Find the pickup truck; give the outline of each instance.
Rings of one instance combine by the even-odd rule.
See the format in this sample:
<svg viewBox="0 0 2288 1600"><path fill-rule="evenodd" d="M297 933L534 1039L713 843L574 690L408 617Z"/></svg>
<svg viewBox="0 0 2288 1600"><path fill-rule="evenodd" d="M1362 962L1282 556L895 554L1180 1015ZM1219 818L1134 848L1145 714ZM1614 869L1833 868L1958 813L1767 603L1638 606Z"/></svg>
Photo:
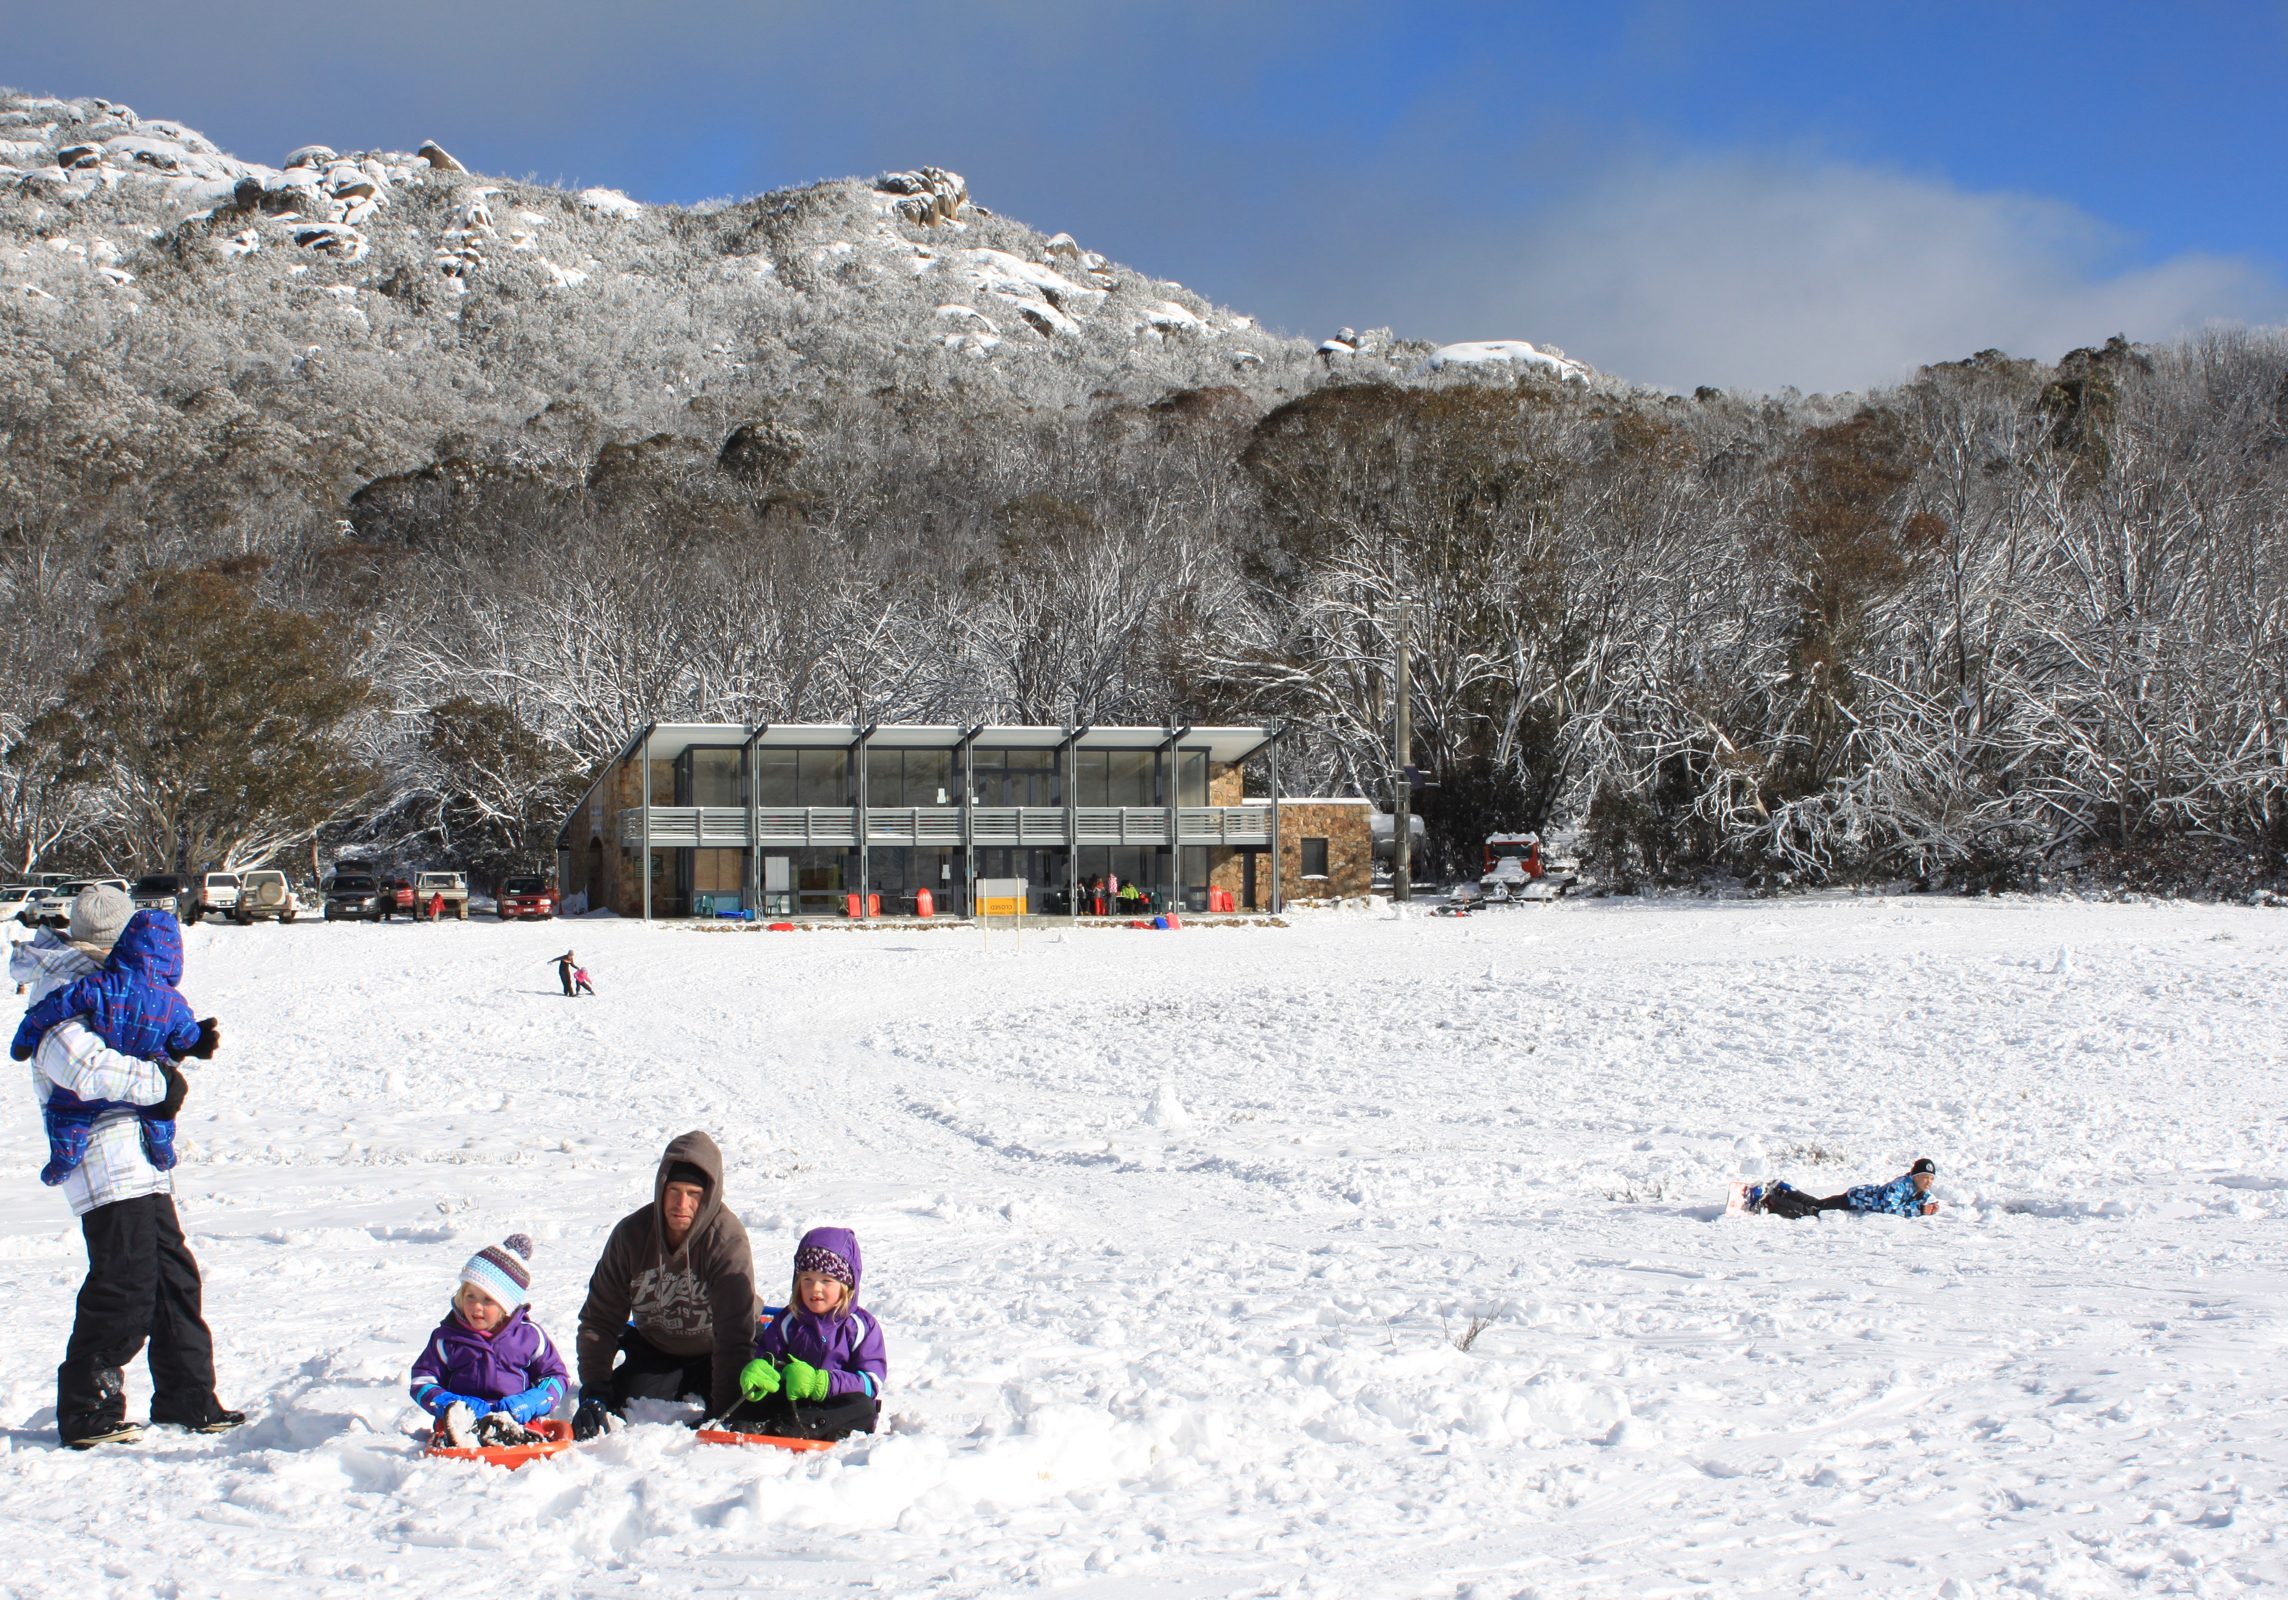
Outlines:
<svg viewBox="0 0 2288 1600"><path fill-rule="evenodd" d="M432 903L441 899L443 905L442 914L466 921L468 913L468 890L465 875L457 872L431 871L418 874L413 885L413 914L416 920L429 920Z"/></svg>
<svg viewBox="0 0 2288 1600"><path fill-rule="evenodd" d="M223 915L235 913L241 889L240 874L224 871L210 871L202 875L196 899L186 920L195 923L208 914Z"/></svg>
<svg viewBox="0 0 2288 1600"><path fill-rule="evenodd" d="M503 881L497 903L497 915L502 922L521 918L550 919L557 913L557 896L554 887L545 878L538 876L514 876Z"/></svg>

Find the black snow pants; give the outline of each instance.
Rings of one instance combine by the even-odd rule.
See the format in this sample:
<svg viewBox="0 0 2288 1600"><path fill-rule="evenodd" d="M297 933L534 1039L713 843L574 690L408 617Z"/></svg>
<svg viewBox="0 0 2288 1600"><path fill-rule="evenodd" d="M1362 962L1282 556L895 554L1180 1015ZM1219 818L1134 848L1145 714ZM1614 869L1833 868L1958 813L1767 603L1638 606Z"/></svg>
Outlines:
<svg viewBox="0 0 2288 1600"><path fill-rule="evenodd" d="M1768 1213L1791 1219L1799 1219L1819 1212L1848 1209L1848 1195L1837 1195L1821 1199L1791 1188L1775 1190L1764 1197L1759 1208Z"/></svg>
<svg viewBox="0 0 2288 1600"><path fill-rule="evenodd" d="M836 1397L816 1403L793 1403L781 1392L758 1402L745 1400L722 1419L726 1428L787 1438L835 1440L854 1432L874 1432L878 1416L878 1400L862 1393Z"/></svg>
<svg viewBox="0 0 2288 1600"><path fill-rule="evenodd" d="M171 1195L154 1193L95 1207L80 1218L89 1259L64 1360L58 1370L57 1406L59 1433L67 1441L108 1431L126 1419L123 1368L148 1344L148 1364L153 1384L152 1421L199 1426L217 1412L212 1337L202 1315L202 1285L197 1263L188 1250Z"/></svg>
<svg viewBox="0 0 2288 1600"><path fill-rule="evenodd" d="M575 997L573 968L569 962L558 962L561 988L565 997Z"/></svg>
<svg viewBox="0 0 2288 1600"><path fill-rule="evenodd" d="M690 1395L709 1401L713 1382L713 1351L686 1357L660 1351L631 1326L623 1330L619 1346L622 1358L610 1374L607 1407L617 1415L631 1399L678 1400Z"/></svg>

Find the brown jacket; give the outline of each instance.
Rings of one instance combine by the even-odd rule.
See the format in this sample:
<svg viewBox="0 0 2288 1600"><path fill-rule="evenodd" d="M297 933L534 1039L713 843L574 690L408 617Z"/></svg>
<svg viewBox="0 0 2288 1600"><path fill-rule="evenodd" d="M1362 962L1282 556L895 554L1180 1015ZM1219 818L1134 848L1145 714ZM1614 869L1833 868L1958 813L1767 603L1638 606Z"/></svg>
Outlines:
<svg viewBox="0 0 2288 1600"><path fill-rule="evenodd" d="M710 1414L720 1416L739 1400L738 1373L752 1357L759 1308L749 1239L739 1218L723 1204L722 1156L708 1133L693 1130L669 1142L656 1172L653 1202L622 1219L611 1233L593 1273L579 1319L576 1357L582 1391L592 1397L605 1393L623 1329L631 1319L643 1338L662 1352L685 1357L713 1350ZM670 1253L659 1216L670 1169L680 1162L695 1166L708 1176L708 1192L681 1248Z"/></svg>

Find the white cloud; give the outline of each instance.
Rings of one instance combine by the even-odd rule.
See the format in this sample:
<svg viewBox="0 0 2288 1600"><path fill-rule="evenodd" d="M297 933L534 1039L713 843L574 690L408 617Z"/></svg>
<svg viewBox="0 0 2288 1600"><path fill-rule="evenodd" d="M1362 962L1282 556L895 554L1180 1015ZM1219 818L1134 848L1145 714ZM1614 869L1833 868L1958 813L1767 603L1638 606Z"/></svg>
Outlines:
<svg viewBox="0 0 2288 1600"><path fill-rule="evenodd" d="M2124 239L2095 218L2055 200L1968 192L1941 182L1855 166L1733 158L1620 168L1537 211L1433 248L1393 276L1392 289L1436 320L1439 338L1521 337L1554 343L1607 371L1649 383L1835 391L1899 379L1919 365L1993 347L2046 359L2117 332L2157 340L2217 321L2273 321L2288 313L2288 289L2249 262L2189 253L2146 265L2123 265Z"/></svg>

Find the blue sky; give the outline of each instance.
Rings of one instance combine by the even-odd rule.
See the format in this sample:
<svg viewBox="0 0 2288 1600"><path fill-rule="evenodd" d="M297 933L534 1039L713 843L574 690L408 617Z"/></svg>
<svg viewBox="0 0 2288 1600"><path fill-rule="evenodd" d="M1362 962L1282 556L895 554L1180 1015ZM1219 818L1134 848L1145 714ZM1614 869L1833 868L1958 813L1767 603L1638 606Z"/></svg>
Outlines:
<svg viewBox="0 0 2288 1600"><path fill-rule="evenodd" d="M1021 3L954 5L403 1L381 8L244 0L161 5L119 0L95 27L69 7L28 7L8 24L0 80L37 92L105 95L200 128L240 155L272 161L300 142L405 148L433 136L477 170L613 186L645 200L686 202L931 161L964 171L978 200L1301 334L1380 325L1428 339L1528 337L1644 382L1833 389L1878 382L1991 345L2046 358L2117 331L2153 340L2219 321L2288 321L2288 4L1624 5Z"/></svg>

